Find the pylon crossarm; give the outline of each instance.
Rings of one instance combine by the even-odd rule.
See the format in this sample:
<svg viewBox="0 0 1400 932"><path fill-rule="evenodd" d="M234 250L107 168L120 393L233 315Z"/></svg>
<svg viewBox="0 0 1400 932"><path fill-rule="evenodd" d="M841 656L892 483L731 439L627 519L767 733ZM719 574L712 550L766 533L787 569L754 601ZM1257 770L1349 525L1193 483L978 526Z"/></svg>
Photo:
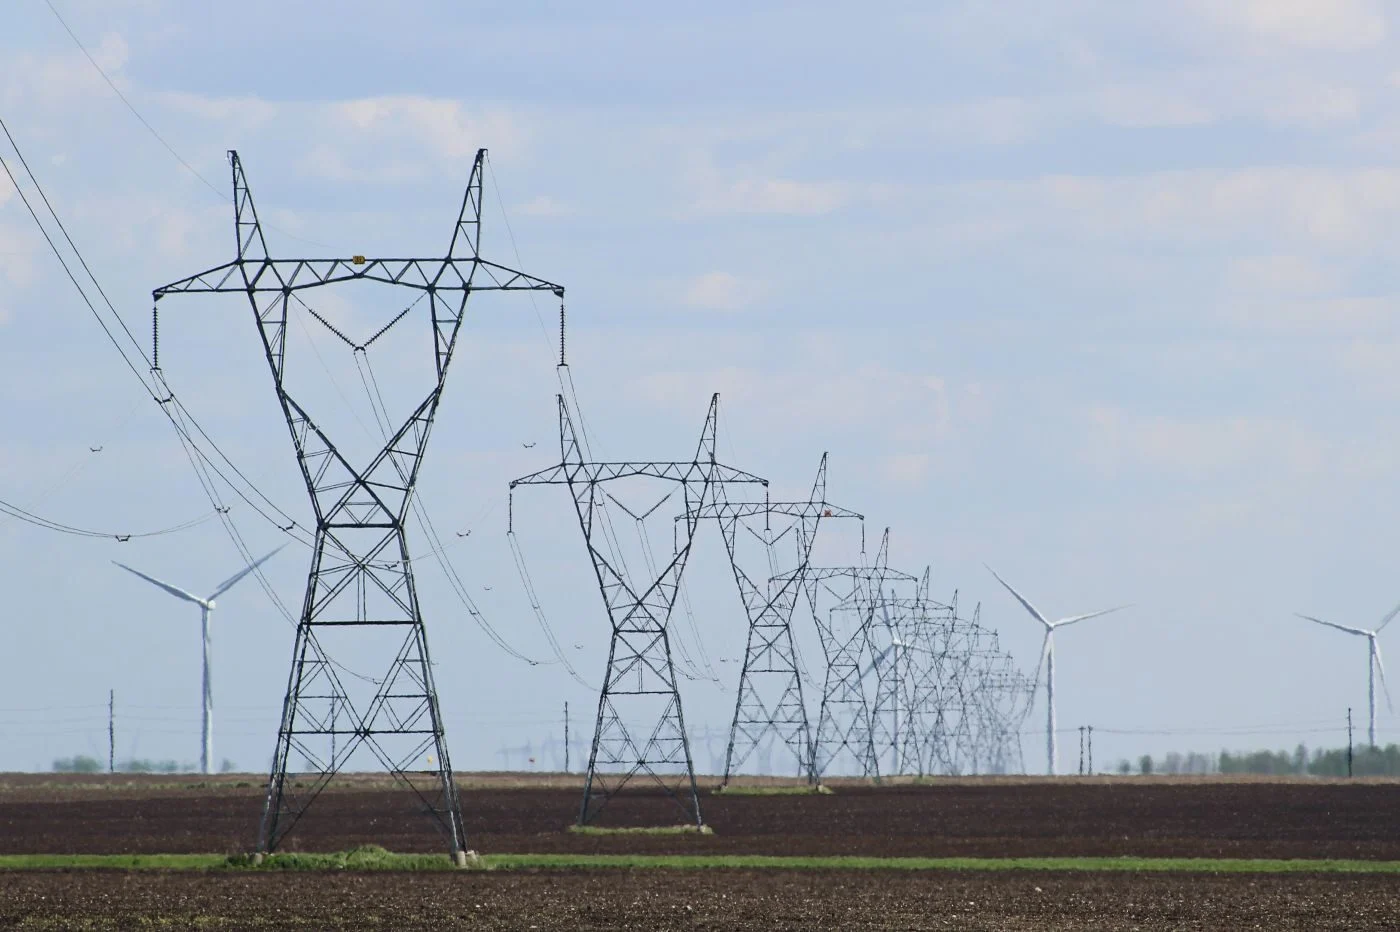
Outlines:
<svg viewBox="0 0 1400 932"><path fill-rule="evenodd" d="M153 289L154 300L175 294L244 293L258 294L298 292L321 286L357 281L369 281L432 292L543 291L564 297L563 286L496 263L481 259L394 258L374 259L354 257L333 259L277 259L235 260ZM478 272L485 276L485 281L477 281Z"/></svg>
<svg viewBox="0 0 1400 932"><path fill-rule="evenodd" d="M509 484L511 488L521 485L556 485L583 482L597 484L620 479L643 477L680 482L703 483L705 470L714 470L717 474L708 481L715 482L767 484L767 480L753 474L718 464L668 462L618 461L619 462L562 463L513 480Z"/></svg>

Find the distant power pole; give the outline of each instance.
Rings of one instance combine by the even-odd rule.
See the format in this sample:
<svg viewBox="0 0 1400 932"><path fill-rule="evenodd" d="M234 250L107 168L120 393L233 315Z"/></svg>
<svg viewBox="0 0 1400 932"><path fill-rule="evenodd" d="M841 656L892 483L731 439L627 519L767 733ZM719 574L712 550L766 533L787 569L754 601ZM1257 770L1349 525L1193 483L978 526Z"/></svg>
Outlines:
<svg viewBox="0 0 1400 932"><path fill-rule="evenodd" d="M1087 728L1088 742L1087 740L1088 752L1088 773L1092 776L1093 770L1093 755L1092 742L1093 726L1089 725Z"/></svg>
<svg viewBox="0 0 1400 932"><path fill-rule="evenodd" d="M568 702L565 700L564 707L564 771L567 775L570 771L569 746L570 737L569 718Z"/></svg>
<svg viewBox="0 0 1400 932"><path fill-rule="evenodd" d="M1078 771L1079 775L1084 775L1085 771L1085 726L1078 726L1079 736L1079 760Z"/></svg>
<svg viewBox="0 0 1400 932"><path fill-rule="evenodd" d="M114 773L114 751L115 747L114 730L114 690L109 690L109 773Z"/></svg>
<svg viewBox="0 0 1400 932"><path fill-rule="evenodd" d="M1353 775L1353 741L1352 718L1352 709L1349 707L1347 711L1347 732L1348 736L1347 757L1347 775L1350 779Z"/></svg>

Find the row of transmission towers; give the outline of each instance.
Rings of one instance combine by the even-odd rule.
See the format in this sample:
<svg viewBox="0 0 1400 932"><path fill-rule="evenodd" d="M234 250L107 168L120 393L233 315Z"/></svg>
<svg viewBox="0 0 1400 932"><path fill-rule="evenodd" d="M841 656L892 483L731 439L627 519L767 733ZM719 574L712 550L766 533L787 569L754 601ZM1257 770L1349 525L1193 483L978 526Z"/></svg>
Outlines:
<svg viewBox="0 0 1400 932"><path fill-rule="evenodd" d="M928 597L928 582L888 569L888 530L873 563L865 562L863 516L826 501L826 456L805 501L771 501L766 479L716 460L718 396L712 397L693 455L677 460L595 460L562 395L558 399L560 461L510 483L510 499L519 486L567 487L609 622L610 638L578 820L589 824L625 790L670 797L696 826L703 821L669 628L698 529L711 520L720 528L747 621L747 638L725 759L725 780L741 772L757 747L780 743L791 755L794 772L814 782L842 768L867 775L1005 770L1019 750L1014 738L1029 688L987 629ZM476 292L550 292L561 300L559 366L565 372L563 286L484 259L480 254L485 150L479 151L444 255L431 257L280 258L270 251L240 159L230 151L236 251L233 260L155 289L155 302L179 295L239 294L246 298L315 519L308 538L296 523L280 528L310 546L311 558L257 844L259 856L277 850L338 773L365 759L391 774L441 829L456 862L467 861L467 835L442 719L406 529L418 479L470 298ZM337 433L305 384L292 378L302 364L288 339L290 322L328 330L348 351L366 386L383 437L358 450ZM399 376L419 380L402 411L390 411L369 364L369 349L389 333L419 342L425 365ZM404 294L361 334L309 304L326 288L371 284ZM860 566L816 568L809 565L818 528L826 520L862 521ZM825 660L819 689L805 669L792 631L797 605L806 601ZM355 673L335 659L349 650L382 658L379 675ZM672 553L658 559L646 527L648 520L664 520L672 534ZM153 312L153 374L159 385L159 315Z"/></svg>
<svg viewBox="0 0 1400 932"><path fill-rule="evenodd" d="M816 784L828 773L853 773L878 779L884 774L1001 773L1020 766L1019 729L1033 691L976 612L971 619L958 616L956 595L948 605L930 599L927 571L922 578L888 568L889 530L885 531L873 563L865 560L863 516L826 500L827 456L823 454L807 499L775 501L768 494L768 480L715 459L719 396L713 396L693 458L687 461L594 461L562 395L558 397L561 462L511 482L511 496L519 486L567 486L612 630L578 823L590 823L624 791L668 795L695 826L703 822L669 625L682 589L683 574L702 521L719 526L748 627L725 758L724 784L740 773L759 747L784 749L792 773ZM813 567L810 561L819 527L827 520L861 521L861 563L853 566ZM805 603L822 648L822 681L816 684L803 664L793 628L798 605ZM672 524L672 554L664 562L655 558L645 524L657 515ZM638 539L616 529L632 523Z"/></svg>

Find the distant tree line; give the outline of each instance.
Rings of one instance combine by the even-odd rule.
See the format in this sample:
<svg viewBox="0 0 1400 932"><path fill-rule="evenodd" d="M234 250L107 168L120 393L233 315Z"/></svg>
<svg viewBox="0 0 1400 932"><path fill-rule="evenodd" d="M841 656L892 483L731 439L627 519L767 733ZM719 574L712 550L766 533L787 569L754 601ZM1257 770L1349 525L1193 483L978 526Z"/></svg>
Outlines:
<svg viewBox="0 0 1400 932"><path fill-rule="evenodd" d="M1118 773L1183 775L1204 774L1348 776L1347 748L1324 749L1317 748L1310 750L1300 743L1293 751L1222 751L1216 754L1196 752L1180 753L1172 751L1159 759L1144 754L1137 762L1136 767L1128 760L1121 761L1118 766ZM1353 749L1352 772L1353 776L1400 776L1400 745L1391 744L1384 747L1359 746Z"/></svg>
<svg viewBox="0 0 1400 932"><path fill-rule="evenodd" d="M162 760L140 759L133 758L116 762L115 771L129 773L192 773L198 770L197 764L188 762L180 762L173 759ZM76 755L72 757L55 759L52 768L54 772L75 773L98 773L107 771L105 762L88 755ZM219 767L221 772L232 772L236 770L236 763L226 758Z"/></svg>

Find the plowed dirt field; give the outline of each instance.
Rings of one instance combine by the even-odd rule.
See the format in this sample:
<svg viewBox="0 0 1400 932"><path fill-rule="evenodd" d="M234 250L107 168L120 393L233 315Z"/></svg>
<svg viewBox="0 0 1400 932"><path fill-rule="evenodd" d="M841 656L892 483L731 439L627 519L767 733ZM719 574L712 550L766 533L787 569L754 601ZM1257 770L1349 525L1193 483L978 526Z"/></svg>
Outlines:
<svg viewBox="0 0 1400 932"><path fill-rule="evenodd" d="M1400 874L1149 873L599 869L430 873L326 872L0 871L0 929L128 928L713 930L912 929L1015 930L1400 930ZM467 777L462 794L471 847L487 853L626 853L925 856L1143 856L1400 859L1400 785L1392 783L1121 780L959 780L920 786L837 785L834 795L769 796L704 795L701 806L714 835L583 835L567 832L580 798L577 779L535 780ZM248 851L255 836L262 798L259 778L73 777L0 775L0 853L208 853ZM388 791L371 780L350 778L323 794L284 845L284 850L342 850L369 843L400 851L438 851L443 843L404 792ZM674 824L680 812L666 797L639 795L616 799L602 821L615 825Z"/></svg>
<svg viewBox="0 0 1400 932"><path fill-rule="evenodd" d="M1394 930L1400 913L1400 885L1392 878L1367 875L1171 875L1155 874L807 872L615 870L607 871L411 874L281 874L106 872L0 874L0 928L122 930L130 928L405 930L475 929L480 930L850 930L1168 930Z"/></svg>
<svg viewBox="0 0 1400 932"><path fill-rule="evenodd" d="M1131 780L963 782L917 786L841 786L830 796L702 796L703 814L714 835L575 835L563 830L577 817L577 786L468 786L461 793L470 847L483 852L932 856L1141 856L1400 859L1400 784L1329 782L1159 782ZM252 849L262 802L260 785L251 778L208 781L148 778L123 783L0 777L0 853L233 853ZM405 792L368 788L352 780L321 795L283 847L288 850L333 851L373 843L397 851L437 851L443 844ZM665 796L620 797L604 813L603 824L661 825L679 822L682 812Z"/></svg>

